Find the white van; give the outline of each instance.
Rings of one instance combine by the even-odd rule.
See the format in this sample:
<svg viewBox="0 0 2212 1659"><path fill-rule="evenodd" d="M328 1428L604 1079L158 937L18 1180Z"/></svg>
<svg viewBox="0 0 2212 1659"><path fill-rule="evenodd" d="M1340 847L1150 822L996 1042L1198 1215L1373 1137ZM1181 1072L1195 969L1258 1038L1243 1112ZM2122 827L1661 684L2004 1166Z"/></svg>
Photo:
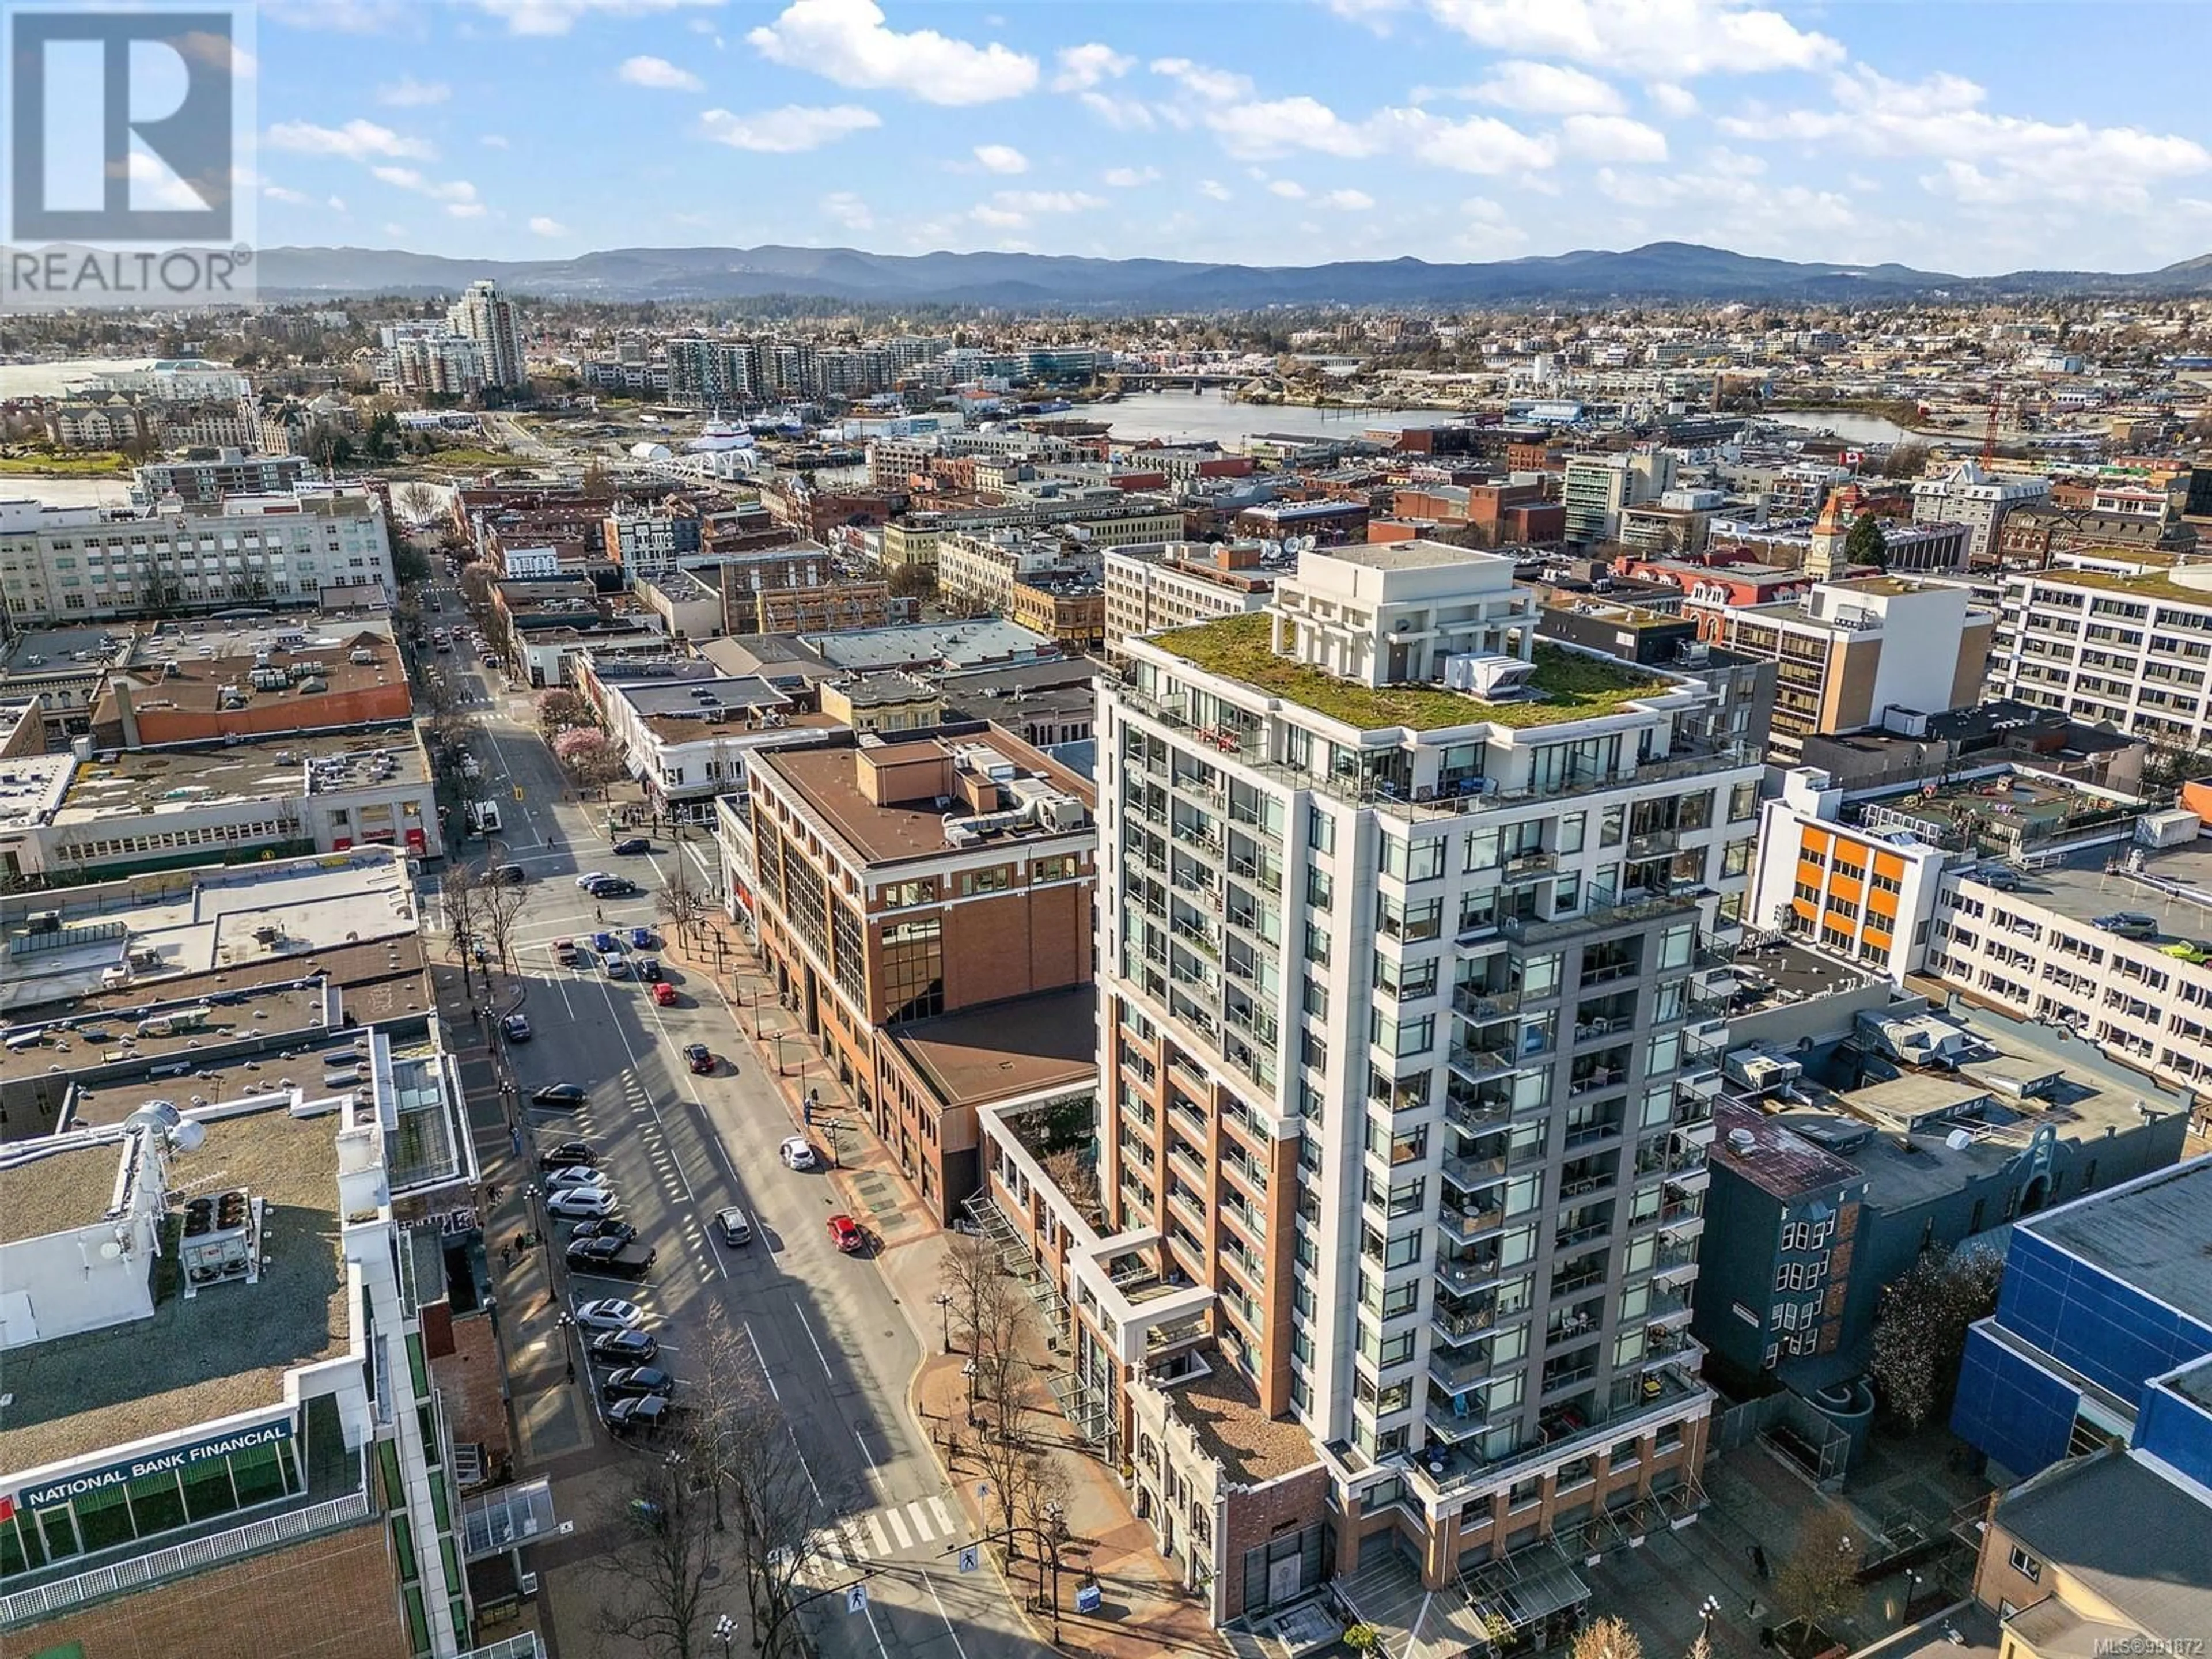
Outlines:
<svg viewBox="0 0 2212 1659"><path fill-rule="evenodd" d="M468 817L471 832L479 836L488 836L498 833L501 828L501 819L496 803L489 800L474 800L468 805Z"/></svg>

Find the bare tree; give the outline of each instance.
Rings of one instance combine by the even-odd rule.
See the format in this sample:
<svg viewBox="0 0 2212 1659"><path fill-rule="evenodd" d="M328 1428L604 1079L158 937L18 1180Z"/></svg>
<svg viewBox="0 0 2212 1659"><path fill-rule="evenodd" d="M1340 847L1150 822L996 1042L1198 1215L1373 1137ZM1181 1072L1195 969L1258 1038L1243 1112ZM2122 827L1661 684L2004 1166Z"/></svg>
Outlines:
<svg viewBox="0 0 2212 1659"><path fill-rule="evenodd" d="M459 585L465 605L480 623L485 623L494 612L493 592L496 579L489 567L481 563L472 563L461 569Z"/></svg>
<svg viewBox="0 0 2212 1659"><path fill-rule="evenodd" d="M464 861L450 860L441 884L441 903L448 933L448 947L463 969L465 994L471 989L472 969L471 950L479 922L480 901L487 890L478 872Z"/></svg>
<svg viewBox="0 0 2212 1659"><path fill-rule="evenodd" d="M1037 1446L1026 1447L1013 1474L1012 1508L1017 1523L1036 1546L1039 1601L1045 1602L1048 1595L1047 1572L1051 1572L1051 1605L1057 1614L1057 1584L1060 1549L1066 1538L1066 1513L1074 1485L1064 1463Z"/></svg>
<svg viewBox="0 0 2212 1659"><path fill-rule="evenodd" d="M1027 1461L1034 1449L1028 1425L1028 1389L1031 1368L1022 1347L1030 1313L1028 1302L1013 1281L1002 1275L989 1281L981 1300L978 1321L970 1332L970 1363L974 1395L970 1419L981 1425L975 1455L992 1488L1002 1531L1014 1528Z"/></svg>
<svg viewBox="0 0 2212 1659"><path fill-rule="evenodd" d="M1626 1621L1616 1617L1601 1618L1581 1628L1573 1638L1568 1659L1644 1659L1640 1642L1633 1630Z"/></svg>
<svg viewBox="0 0 2212 1659"><path fill-rule="evenodd" d="M501 881L495 875L499 849L495 848L480 875L476 909L478 925L504 971L514 973L512 950L520 918L529 902L532 890L523 883Z"/></svg>
<svg viewBox="0 0 2212 1659"><path fill-rule="evenodd" d="M686 939L701 920L705 903L705 894L692 878L684 848L679 845L674 851L667 877L656 896L656 912L672 924L679 939Z"/></svg>
<svg viewBox="0 0 2212 1659"><path fill-rule="evenodd" d="M614 1517L617 1541L600 1559L607 1587L598 1613L600 1631L672 1659L702 1659L712 1640L707 1620L721 1570L722 1538L715 1530L704 1484L680 1451L666 1458L641 1457Z"/></svg>
<svg viewBox="0 0 2212 1659"><path fill-rule="evenodd" d="M1863 1595L1857 1578L1863 1559L1862 1541L1855 1536L1846 1514L1824 1507L1810 1515L1800 1528L1793 1552L1777 1569L1774 1583L1775 1599L1792 1618L1808 1626L1850 1613L1859 1606Z"/></svg>
<svg viewBox="0 0 2212 1659"><path fill-rule="evenodd" d="M1042 1170L1061 1194L1095 1226L1103 1219L1103 1207L1096 1169L1076 1148L1066 1147L1046 1155L1042 1163Z"/></svg>
<svg viewBox="0 0 2212 1659"><path fill-rule="evenodd" d="M1887 1407L1913 1428L1941 1413L1957 1378L1969 1326L1994 1311L2002 1271L2002 1256L1992 1250L1978 1247L1954 1252L1933 1249L1920 1255L1904 1273L1882 1290L1872 1334L1869 1371Z"/></svg>
<svg viewBox="0 0 2212 1659"><path fill-rule="evenodd" d="M951 1299L955 1311L951 1322L956 1324L963 1346L972 1352L975 1331L982 1325L982 1306L992 1282L1003 1275L1003 1267L990 1243L971 1233L956 1233L942 1260L939 1274L940 1286ZM975 1393L971 1373L969 1397L972 1401Z"/></svg>
<svg viewBox="0 0 2212 1659"><path fill-rule="evenodd" d="M410 525L418 526L428 522L439 515L443 504L440 493L428 484L417 481L402 485L394 494L394 503Z"/></svg>

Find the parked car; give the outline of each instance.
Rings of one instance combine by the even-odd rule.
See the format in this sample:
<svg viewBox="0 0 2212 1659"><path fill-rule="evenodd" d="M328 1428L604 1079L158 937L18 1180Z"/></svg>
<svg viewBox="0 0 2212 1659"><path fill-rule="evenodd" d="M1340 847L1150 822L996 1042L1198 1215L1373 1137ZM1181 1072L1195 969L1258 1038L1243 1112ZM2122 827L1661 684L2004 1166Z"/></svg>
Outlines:
<svg viewBox="0 0 2212 1659"><path fill-rule="evenodd" d="M641 981L655 982L660 981L662 970L658 959L649 957L641 957L635 959L633 972Z"/></svg>
<svg viewBox="0 0 2212 1659"><path fill-rule="evenodd" d="M612 1239L619 1243L628 1243L635 1239L638 1231L634 1224L614 1218L580 1221L573 1227L570 1236L571 1242L588 1238Z"/></svg>
<svg viewBox="0 0 2212 1659"><path fill-rule="evenodd" d="M715 1229L726 1244L734 1247L744 1245L753 1238L753 1224L742 1209L732 1205L720 1209L714 1218Z"/></svg>
<svg viewBox="0 0 2212 1659"><path fill-rule="evenodd" d="M573 968L580 961L580 954L574 939L563 937L553 939L551 946L556 965Z"/></svg>
<svg viewBox="0 0 2212 1659"><path fill-rule="evenodd" d="M605 1419L609 1429L618 1435L657 1430L673 1419L674 1410L669 1396L654 1395L631 1397L617 1401L608 1408Z"/></svg>
<svg viewBox="0 0 2212 1659"><path fill-rule="evenodd" d="M635 883L619 877L606 877L592 884L587 890L595 899L614 898L635 896L643 890Z"/></svg>
<svg viewBox="0 0 2212 1659"><path fill-rule="evenodd" d="M635 1304L617 1298L599 1298L577 1304L574 1310L574 1322L581 1328L599 1332L635 1331L644 1323L644 1312Z"/></svg>
<svg viewBox="0 0 2212 1659"><path fill-rule="evenodd" d="M579 889L588 890L596 884L613 879L612 873L602 871L593 871L580 874L575 878L575 884Z"/></svg>
<svg viewBox="0 0 2212 1659"><path fill-rule="evenodd" d="M544 1200L547 1214L556 1219L587 1219L602 1218L611 1214L615 1207L615 1196L611 1191L603 1188L572 1189L551 1193Z"/></svg>
<svg viewBox="0 0 2212 1659"><path fill-rule="evenodd" d="M588 1099L588 1091L581 1085L568 1081L543 1085L533 1091L531 1098L533 1104L543 1106L571 1107L585 1103Z"/></svg>
<svg viewBox="0 0 2212 1659"><path fill-rule="evenodd" d="M630 947L637 951L647 951L658 948L659 940L652 928L640 927L632 928L629 932L628 938Z"/></svg>
<svg viewBox="0 0 2212 1659"><path fill-rule="evenodd" d="M2123 911L2095 918L2094 925L2124 938L2142 939L2154 939L2160 931L2156 918L2145 914Z"/></svg>
<svg viewBox="0 0 2212 1659"><path fill-rule="evenodd" d="M679 999L675 986L662 979L653 985L653 997L656 1006L665 1007L675 1006Z"/></svg>
<svg viewBox="0 0 2212 1659"><path fill-rule="evenodd" d="M592 1340L590 1351L592 1358L602 1362L629 1365L647 1364L653 1360L658 1352L658 1340L648 1333L636 1329L614 1329L603 1332Z"/></svg>
<svg viewBox="0 0 2212 1659"><path fill-rule="evenodd" d="M547 1172L544 1179L544 1188L550 1192L576 1189L608 1188L611 1184L605 1171L597 1167L573 1165Z"/></svg>
<svg viewBox="0 0 2212 1659"><path fill-rule="evenodd" d="M828 1231L834 1245L842 1254L856 1254L864 1249L867 1242L866 1234L849 1215L839 1213L828 1218Z"/></svg>
<svg viewBox="0 0 2212 1659"><path fill-rule="evenodd" d="M610 851L617 855L632 856L649 854L652 849L649 839L643 836L628 836L614 842Z"/></svg>
<svg viewBox="0 0 2212 1659"><path fill-rule="evenodd" d="M619 954L605 957L603 963L605 975L610 979L624 979L629 977L631 973L631 965L629 957Z"/></svg>
<svg viewBox="0 0 2212 1659"><path fill-rule="evenodd" d="M598 1164L599 1154L588 1141L571 1139L556 1145L541 1152L539 1160L541 1168L548 1170L570 1166L590 1166Z"/></svg>
<svg viewBox="0 0 2212 1659"><path fill-rule="evenodd" d="M664 1396L672 1394L677 1381L668 1371L656 1367L634 1366L617 1370L607 1376L602 1385L605 1395L610 1400L658 1395Z"/></svg>
<svg viewBox="0 0 2212 1659"><path fill-rule="evenodd" d="M687 1044L683 1051L690 1070L693 1074L704 1075L711 1074L715 1071L717 1063L714 1055L706 1045L698 1043Z"/></svg>
<svg viewBox="0 0 2212 1659"><path fill-rule="evenodd" d="M570 1270L630 1278L641 1278L652 1267L658 1253L651 1247L631 1242L597 1237L571 1242L563 1254Z"/></svg>
<svg viewBox="0 0 2212 1659"><path fill-rule="evenodd" d="M527 1042L532 1037L532 1029L526 1016L519 1012L505 1016L500 1024L502 1034L510 1043Z"/></svg>
<svg viewBox="0 0 2212 1659"><path fill-rule="evenodd" d="M792 1137L784 1140L780 1146L780 1156L786 1167L794 1170L811 1170L817 1166L817 1154L809 1141L803 1137Z"/></svg>
<svg viewBox="0 0 2212 1659"><path fill-rule="evenodd" d="M617 934L610 932L601 931L590 935L590 942L593 950L603 955L620 953L622 947Z"/></svg>

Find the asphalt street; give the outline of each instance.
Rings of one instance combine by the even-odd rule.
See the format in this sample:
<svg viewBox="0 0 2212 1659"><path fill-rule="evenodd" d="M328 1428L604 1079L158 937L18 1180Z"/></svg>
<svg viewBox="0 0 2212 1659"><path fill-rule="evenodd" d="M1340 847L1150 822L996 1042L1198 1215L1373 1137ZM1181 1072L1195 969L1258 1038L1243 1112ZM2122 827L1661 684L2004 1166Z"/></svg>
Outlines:
<svg viewBox="0 0 2212 1659"><path fill-rule="evenodd" d="M915 1329L871 1259L839 1254L826 1223L841 1206L830 1176L783 1168L776 1147L793 1130L788 1107L718 986L665 963L678 1000L664 1008L635 978L610 978L587 939L598 930L662 929L653 898L672 857L701 854L657 837L649 855L614 857L596 808L566 800L558 766L536 732L530 694L509 692L465 647L437 659L471 690L481 729L484 790L501 803L505 858L526 870L528 896L515 930L515 975L500 975L492 1006L526 1012L533 1034L505 1056L523 1100L544 1083L575 1082L591 1091L581 1109L524 1110L527 1134L538 1146L579 1136L595 1142L623 1218L658 1254L644 1281L562 1274L569 1305L602 1296L636 1301L661 1345L661 1363L684 1383L704 1361L708 1310L718 1307L778 1401L815 1493L820 1553L809 1583L833 1592L808 1610L818 1642L828 1653L977 1659L1036 1650L989 1571L961 1574L953 1552L966 1537L959 1511L908 1407L908 1386L921 1356ZM638 897L595 902L574 880L590 869L626 874L645 890ZM711 1218L733 1203L755 1220L755 1241L732 1249L714 1236ZM711 1075L692 1075L682 1054L690 1043L707 1044L718 1061ZM585 946L576 966L559 966L553 942L567 937ZM460 622L458 596L433 588L452 614L428 618L433 627ZM842 1586L866 1582L867 1605L848 1614ZM572 1228L556 1221L543 1228L556 1255ZM482 860L485 843L463 841L455 852ZM426 905L426 927L442 927L434 905Z"/></svg>

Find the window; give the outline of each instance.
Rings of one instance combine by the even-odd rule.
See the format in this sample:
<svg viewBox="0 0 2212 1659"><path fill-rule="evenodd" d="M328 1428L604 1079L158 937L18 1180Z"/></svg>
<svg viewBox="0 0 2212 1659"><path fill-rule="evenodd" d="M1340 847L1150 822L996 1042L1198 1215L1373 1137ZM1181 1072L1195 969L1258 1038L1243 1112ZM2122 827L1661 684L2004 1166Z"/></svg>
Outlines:
<svg viewBox="0 0 2212 1659"><path fill-rule="evenodd" d="M2009 1551L2008 1564L2014 1571L2032 1583L2039 1583L2042 1565L2039 1559L2031 1555L2017 1546L2013 1546Z"/></svg>
<svg viewBox="0 0 2212 1659"><path fill-rule="evenodd" d="M959 890L963 896L999 892L1009 890L1012 884L1012 866L1004 865L984 869L960 872Z"/></svg>
<svg viewBox="0 0 2212 1659"><path fill-rule="evenodd" d="M1333 818L1317 806L1310 805L1308 818L1308 840L1313 850L1326 854L1334 853L1335 841L1335 825Z"/></svg>
<svg viewBox="0 0 2212 1659"><path fill-rule="evenodd" d="M933 916L884 925L881 936L884 973L886 1020L890 1023L933 1017L944 1012L944 988L940 918Z"/></svg>
<svg viewBox="0 0 2212 1659"><path fill-rule="evenodd" d="M1067 854L1036 860L1031 864L1031 880L1035 883L1073 878L1080 872L1080 860L1078 855Z"/></svg>

